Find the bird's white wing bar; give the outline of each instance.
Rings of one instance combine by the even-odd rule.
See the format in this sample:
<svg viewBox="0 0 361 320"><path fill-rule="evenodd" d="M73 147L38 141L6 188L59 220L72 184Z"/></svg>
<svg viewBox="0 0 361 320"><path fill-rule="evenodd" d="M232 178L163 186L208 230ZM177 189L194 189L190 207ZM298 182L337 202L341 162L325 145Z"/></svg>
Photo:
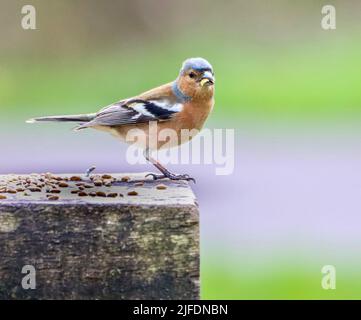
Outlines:
<svg viewBox="0 0 361 320"><path fill-rule="evenodd" d="M136 111L137 111L139 116L143 115L149 117L154 117L154 116L151 111L148 111L147 109L147 105L144 103L138 103L139 102L129 105L130 107Z"/></svg>
<svg viewBox="0 0 361 320"><path fill-rule="evenodd" d="M165 99L163 100L150 100L149 102L161 108L174 112L178 112L182 111L183 107L183 104L179 103L172 103Z"/></svg>

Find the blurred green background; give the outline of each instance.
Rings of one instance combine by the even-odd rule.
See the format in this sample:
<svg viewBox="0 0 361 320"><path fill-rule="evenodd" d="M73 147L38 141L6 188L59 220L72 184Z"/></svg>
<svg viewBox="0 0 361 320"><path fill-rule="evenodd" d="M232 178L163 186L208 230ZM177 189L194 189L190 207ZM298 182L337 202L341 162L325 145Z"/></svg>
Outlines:
<svg viewBox="0 0 361 320"><path fill-rule="evenodd" d="M361 92L358 87L361 81L360 62L361 45L358 40L361 27L359 11L361 7L359 1L332 1L337 8L337 30L325 31L320 26L323 1L304 1L300 4L287 1L251 1L228 1L224 4L213 1L140 1L61 1L31 1L37 10L37 31L24 31L20 25L22 1L12 1L2 0L0 42L1 65L0 82L1 110L7 114L24 112L24 106L33 113L41 113L51 110L55 112L88 112L117 99L136 94L151 87L174 79L182 61L190 56L203 56L213 63L217 77L217 106L214 117L222 117L248 115L279 117L350 117L360 114Z"/></svg>
<svg viewBox="0 0 361 320"><path fill-rule="evenodd" d="M361 1L349 1L235 1L185 0L181 1L143 0L122 1L68 0L34 0L28 1L0 0L0 109L3 128L14 127L13 135L22 133L20 124L27 118L41 115L92 112L119 99L128 97L174 79L184 59L194 56L201 56L212 62L216 76L216 107L207 125L238 128L243 124L264 121L270 124L299 122L321 124L354 121L361 116L361 44L359 40L361 31ZM359 266L357 262L348 270L351 259L344 263L347 276L340 277L340 290L326 291L320 287L320 268L315 259L307 260L289 253L287 246L266 262L253 260L253 264L229 251L209 233L202 232L202 298L250 299L295 298L361 298L360 277L355 273ZM326 4L334 4L337 10L337 30L326 31L321 28L321 7ZM22 30L21 25L21 7L25 4L33 4L37 11L37 30ZM297 265L288 262L295 259L301 263ZM1 133L4 138L8 132L3 129Z"/></svg>

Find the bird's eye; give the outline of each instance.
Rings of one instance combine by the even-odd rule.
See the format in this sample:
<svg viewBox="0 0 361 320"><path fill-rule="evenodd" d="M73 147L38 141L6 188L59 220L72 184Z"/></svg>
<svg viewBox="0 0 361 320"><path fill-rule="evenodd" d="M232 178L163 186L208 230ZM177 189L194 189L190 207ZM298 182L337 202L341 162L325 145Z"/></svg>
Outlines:
<svg viewBox="0 0 361 320"><path fill-rule="evenodd" d="M190 72L189 75L190 78L195 78L196 76L196 74L194 72Z"/></svg>

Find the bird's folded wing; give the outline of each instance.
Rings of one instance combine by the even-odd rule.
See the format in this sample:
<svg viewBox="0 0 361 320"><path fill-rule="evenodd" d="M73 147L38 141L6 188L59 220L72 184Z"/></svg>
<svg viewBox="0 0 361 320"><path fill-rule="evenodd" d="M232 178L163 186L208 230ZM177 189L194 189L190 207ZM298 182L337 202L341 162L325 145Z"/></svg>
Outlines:
<svg viewBox="0 0 361 320"><path fill-rule="evenodd" d="M119 102L104 108L98 112L92 120L80 126L76 129L80 129L97 126L115 126L148 122L153 121L163 121L171 119L176 114L182 110L182 104L171 101L167 99L150 100L134 99Z"/></svg>

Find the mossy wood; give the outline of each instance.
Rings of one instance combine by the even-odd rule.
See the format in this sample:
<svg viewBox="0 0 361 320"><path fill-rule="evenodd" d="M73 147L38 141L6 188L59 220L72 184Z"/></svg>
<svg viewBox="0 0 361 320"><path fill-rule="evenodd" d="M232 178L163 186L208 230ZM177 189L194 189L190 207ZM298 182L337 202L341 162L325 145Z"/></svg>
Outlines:
<svg viewBox="0 0 361 320"><path fill-rule="evenodd" d="M102 185L95 186L86 176L66 174L52 177L50 174L26 176L10 175L0 176L0 194L4 199L0 199L0 299L199 299L199 214L194 195L187 183L166 181L161 183L148 180L143 184L139 182L145 174L129 175L111 175L111 183L102 181ZM22 285L22 267L31 264L35 269L36 289L24 289ZM37 187L42 191L28 191Z"/></svg>

